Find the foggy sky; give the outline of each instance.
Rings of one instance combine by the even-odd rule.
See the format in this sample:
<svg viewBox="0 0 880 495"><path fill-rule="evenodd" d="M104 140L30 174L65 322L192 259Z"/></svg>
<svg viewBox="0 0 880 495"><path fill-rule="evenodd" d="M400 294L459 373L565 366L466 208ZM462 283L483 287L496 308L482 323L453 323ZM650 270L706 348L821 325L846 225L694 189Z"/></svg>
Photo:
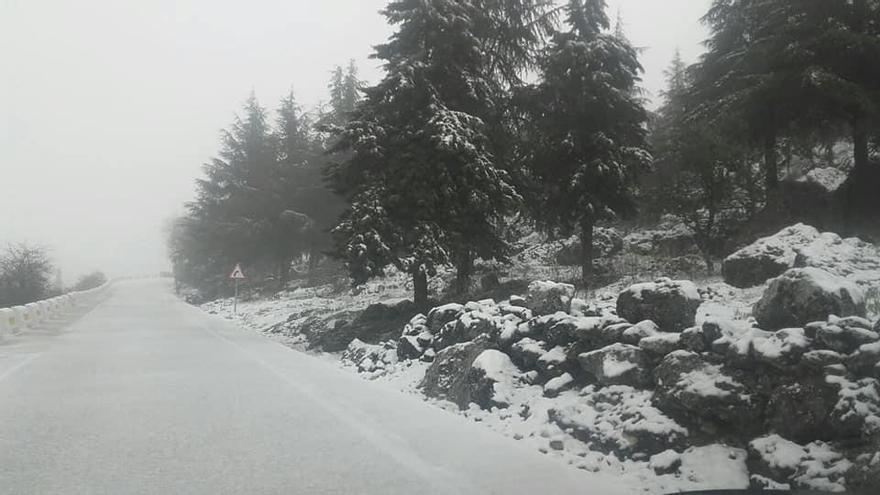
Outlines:
<svg viewBox="0 0 880 495"><path fill-rule="evenodd" d="M110 275L152 273L166 269L164 222L181 212L183 203L191 199L202 166L218 149L220 130L230 124L234 114L253 89L263 105L272 108L293 87L301 104L308 108L326 99L326 87L332 68L355 58L364 79L373 83L382 75L377 61L368 59L373 45L383 42L392 31L378 12L387 0L140 0L0 0L0 242L24 241L46 245L68 284L85 272L100 268ZM698 21L710 0L609 0L612 18L619 7L629 39L641 48L647 93L654 96L663 88L663 72L677 46L689 63L698 57L705 34Z"/></svg>

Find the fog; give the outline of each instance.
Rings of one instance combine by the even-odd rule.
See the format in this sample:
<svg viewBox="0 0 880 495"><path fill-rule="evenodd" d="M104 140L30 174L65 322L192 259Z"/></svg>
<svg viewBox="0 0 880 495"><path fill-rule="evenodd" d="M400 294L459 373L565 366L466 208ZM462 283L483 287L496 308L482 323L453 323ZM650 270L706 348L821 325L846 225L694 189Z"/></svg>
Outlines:
<svg viewBox="0 0 880 495"><path fill-rule="evenodd" d="M331 68L355 58L363 79L374 83L382 74L377 62L368 59L373 47L392 32L379 12L386 0L255 0L236 2L200 0L150 0L136 3L116 0L0 0L0 241L24 241L46 245L68 284L83 273L98 268L111 275L151 273L167 269L163 229L166 221L181 212L183 203L191 199L202 165L217 151L219 131L230 123L235 112L253 89L264 106L272 108L291 87L306 108L324 100ZM708 6L709 0L610 0L611 15L620 10L629 39L643 50L646 94L654 99L663 86L663 72L677 46L688 62L697 59L705 32L698 20Z"/></svg>

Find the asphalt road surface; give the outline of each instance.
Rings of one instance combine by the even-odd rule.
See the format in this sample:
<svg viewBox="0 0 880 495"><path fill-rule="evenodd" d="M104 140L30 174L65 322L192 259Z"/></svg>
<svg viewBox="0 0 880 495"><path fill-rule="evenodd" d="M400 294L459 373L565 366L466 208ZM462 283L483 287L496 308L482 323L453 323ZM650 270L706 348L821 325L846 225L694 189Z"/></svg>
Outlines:
<svg viewBox="0 0 880 495"><path fill-rule="evenodd" d="M588 474L565 465L473 423L379 384L367 382L327 361L295 351L188 306L173 296L166 281L140 281L115 284L102 302L44 326L0 338L0 494L480 494L615 494L632 493L610 474Z"/></svg>

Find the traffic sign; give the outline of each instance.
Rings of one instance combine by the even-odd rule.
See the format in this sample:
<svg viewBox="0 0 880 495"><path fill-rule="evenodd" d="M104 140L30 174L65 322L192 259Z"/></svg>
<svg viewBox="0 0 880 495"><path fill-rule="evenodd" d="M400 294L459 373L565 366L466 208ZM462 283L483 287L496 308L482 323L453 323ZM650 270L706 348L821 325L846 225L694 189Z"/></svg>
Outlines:
<svg viewBox="0 0 880 495"><path fill-rule="evenodd" d="M237 280L242 280L246 279L245 275L240 265L241 264L236 264L235 268L229 276L230 279Z"/></svg>

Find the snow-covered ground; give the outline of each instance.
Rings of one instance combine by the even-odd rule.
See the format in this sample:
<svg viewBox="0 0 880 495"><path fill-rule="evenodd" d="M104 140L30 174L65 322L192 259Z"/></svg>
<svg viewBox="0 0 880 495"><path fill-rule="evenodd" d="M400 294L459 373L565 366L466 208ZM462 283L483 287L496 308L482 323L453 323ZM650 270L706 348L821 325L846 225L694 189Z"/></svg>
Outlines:
<svg viewBox="0 0 880 495"><path fill-rule="evenodd" d="M877 353L876 330L868 330L880 314L880 257L875 246L794 225L792 241L778 249L776 238L756 245L745 269L765 269L767 257L775 257L771 268L781 273L796 265L848 281L845 288L866 302L868 319L830 319L826 322L772 332L760 329L752 310L766 295L768 283L746 288L726 284L721 277L699 279L695 283L665 280L633 287L629 278L572 299L574 287L544 283L535 286L554 295L543 302L514 297L504 301L487 300L434 308L443 321L430 323L431 314L414 318L406 328L389 328L395 339L368 344L355 340L344 353L312 352L367 379L422 398L435 406L517 440L559 462L590 472L614 473L653 494L695 489L795 486L837 491L844 489L853 462L829 443L811 440L798 445L761 425L750 435L748 421L768 421L767 417L725 419L744 423L730 446L667 415L670 400L702 416L708 408L746 412L753 406L750 390L772 395L744 371L728 364L749 362L794 374L793 369L824 369L822 390L835 389L839 399L834 411L858 416L867 435L880 429L880 388L876 379L845 376L850 365L865 377ZM202 305L203 310L221 315L304 351L310 343L302 331L318 320L345 319L374 303L394 304L412 293L405 276L395 275L354 290L339 290L330 286L284 292L273 298L242 302L234 317L230 299ZM491 398L481 406L427 397L424 382L441 350L476 344L476 336L488 332L501 351L478 347L465 365L481 379L492 383ZM650 304L649 298L681 297L673 303L696 309L686 326L672 331L661 320L666 314L628 316L629 324L618 316L618 294L630 292L633 305ZM600 341L578 357L583 367L596 366L605 383L592 385L566 371L578 342L554 343L551 327L558 323L586 341L601 333ZM662 392L639 374L653 368L654 380L662 381L660 369L670 373L675 383L666 383ZM857 454L868 471L880 465L880 454ZM400 357L398 338L413 348L414 356ZM836 284L816 284L811 290L840 293ZM566 300L564 309L553 308L555 296ZM546 311L534 313L524 306L547 305ZM712 348L692 349L694 337ZM521 367L524 354L532 356L532 365ZM791 388L794 400L805 392ZM535 337L533 325L546 327ZM510 359L518 353L516 366Z"/></svg>
<svg viewBox="0 0 880 495"><path fill-rule="evenodd" d="M554 398L544 397L544 386L519 382L504 393L511 406L503 409L482 410L475 405L463 411L449 401L426 398L418 387L430 363L414 360L397 362L395 350L385 352L385 361L376 358L371 369L360 368L342 353L313 352L324 359L340 362L340 366L369 380L384 383L404 393L416 395L452 414L459 414L501 434L518 440L560 462L591 472L613 472L627 478L650 494L710 488L746 488L749 484L745 450L720 444L688 448L681 453L667 451L648 458L620 460L615 454L592 450L570 430L566 431L549 418L549 411L565 411L577 421L596 425L608 434L608 442L627 443L627 428L655 428L658 435L674 434L678 426L650 405L650 393L621 385L611 392L614 400L591 402L587 399L595 400L594 390L567 390ZM375 281L361 289L338 292L329 286L285 292L274 298L240 302L237 315L232 317L232 301L227 298L202 305L204 311L221 315L300 350L306 350L306 340L291 323L311 317L359 309L378 302L393 303L409 295L403 276L389 280ZM737 289L715 278L699 288L708 300L699 308L699 322L716 318L736 320L747 326L751 305L761 296L761 289ZM597 291L598 303L611 307L620 283ZM364 345L368 352L381 352L381 346ZM636 410L643 416L639 421L631 418Z"/></svg>

